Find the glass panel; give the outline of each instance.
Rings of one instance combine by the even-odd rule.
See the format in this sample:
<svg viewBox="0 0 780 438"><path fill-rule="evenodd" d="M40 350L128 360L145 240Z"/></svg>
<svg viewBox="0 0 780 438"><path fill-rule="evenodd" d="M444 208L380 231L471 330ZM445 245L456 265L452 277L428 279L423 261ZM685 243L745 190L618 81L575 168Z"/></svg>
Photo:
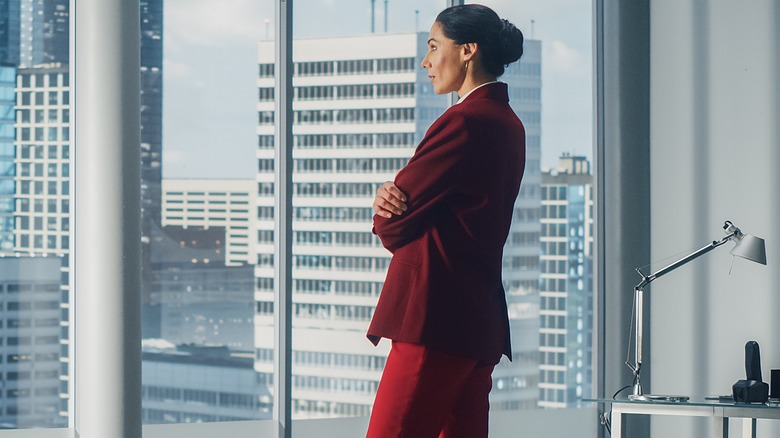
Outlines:
<svg viewBox="0 0 780 438"><path fill-rule="evenodd" d="M55 207L70 201L67 193L45 192L44 187L68 184L69 155L44 157L44 150L68 150L70 125L55 115L68 109L68 103L58 97L68 90L69 13L67 0L54 0L46 2L21 1L1 2L0 43L0 176L0 313L0 377L4 382L0 399L0 423L4 429L67 427L70 371L69 290L69 229L61 225L69 221L69 212ZM15 114L19 115L15 126Z"/></svg>
<svg viewBox="0 0 780 438"><path fill-rule="evenodd" d="M494 386L491 396L491 410L499 411L539 407L554 408L578 407L581 399L590 397L593 377L592 351L593 309L593 177L591 173L592 151L592 3L587 2L531 0L516 2L488 1L483 2L523 31L525 37L524 54L519 64L510 65L502 79L510 85L510 102L526 128L527 161L523 183L515 208L515 217L505 251L504 274L512 328L514 362L502 361L493 374Z"/></svg>
<svg viewBox="0 0 780 438"><path fill-rule="evenodd" d="M371 232L373 196L381 182L392 180L396 172L406 164L430 123L447 108L447 97L434 95L420 64L427 48L428 28L436 13L446 6L443 0L376 2L350 0L336 3L313 0L295 1L294 86L293 296L292 411L293 419L368 416L390 346L388 340L375 347L364 337L386 275L390 255ZM261 45L261 64L272 61L272 45ZM272 173L260 163L259 179L266 180ZM270 220L272 211L260 211L261 220ZM259 105L272 109L263 102L262 92ZM266 129L261 119L259 130Z"/></svg>
<svg viewBox="0 0 780 438"><path fill-rule="evenodd" d="M143 420L145 424L206 422L261 419L271 418L273 329L255 332L255 320L273 319L273 308L256 305L255 276L271 268L273 248L258 259L258 234L273 233L273 223L257 222L258 184L254 161L259 153L270 153L269 167L272 171L273 148L259 150L256 145L258 90L258 42L270 38L274 5L272 0L231 2L229 7L216 0L169 0L141 0L142 163L143 241ZM263 102L273 108L273 93ZM273 124L263 127L273 136ZM273 88L273 76L265 88ZM261 204L260 208L272 208L272 204Z"/></svg>

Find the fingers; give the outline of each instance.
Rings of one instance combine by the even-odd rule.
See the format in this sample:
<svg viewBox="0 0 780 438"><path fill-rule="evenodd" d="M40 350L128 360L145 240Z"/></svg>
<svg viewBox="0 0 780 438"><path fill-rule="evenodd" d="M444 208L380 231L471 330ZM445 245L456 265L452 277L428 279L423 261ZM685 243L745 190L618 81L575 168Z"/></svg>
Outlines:
<svg viewBox="0 0 780 438"><path fill-rule="evenodd" d="M406 197L404 193L391 181L386 181L380 189L381 190L383 189L396 200L400 203L404 203L406 201Z"/></svg>
<svg viewBox="0 0 780 438"><path fill-rule="evenodd" d="M406 195L391 182L387 181L378 190L372 206L376 214L386 218L391 218L393 214L400 215L407 209L406 200Z"/></svg>

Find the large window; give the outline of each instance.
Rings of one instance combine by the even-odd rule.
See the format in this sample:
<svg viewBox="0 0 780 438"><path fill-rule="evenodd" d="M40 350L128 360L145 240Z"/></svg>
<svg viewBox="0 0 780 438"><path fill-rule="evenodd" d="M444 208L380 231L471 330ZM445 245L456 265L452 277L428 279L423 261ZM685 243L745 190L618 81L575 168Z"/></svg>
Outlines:
<svg viewBox="0 0 780 438"><path fill-rule="evenodd" d="M272 40L274 3L269 0L226 4L214 0L184 1L170 0L142 3L142 115L142 133L142 158L148 149L149 160L142 163L148 189L142 225L145 233L143 260L143 420L145 424L214 422L271 418L273 372L267 365L273 358L273 333L255 329L273 317L273 304L258 298L273 290L273 276L262 275L273 268L273 214L273 178L263 179L257 172L273 174L274 67L257 63L258 43Z"/></svg>
<svg viewBox="0 0 780 438"><path fill-rule="evenodd" d="M390 255L371 233L371 199L376 188L405 164L430 123L448 107L448 98L434 95L420 65L430 25L446 2L352 2L348 4L303 0L294 3L292 126L293 155L292 220L292 292L291 409L295 419L368 415L389 347L387 341L375 348L363 337L382 286ZM281 261L275 250L274 216L285 213L274 207L276 102L275 27L271 1L215 13L205 0L185 9L166 4L165 65L172 66L164 86L166 147L161 209L163 234L170 236L176 226L184 236L174 238L182 247L201 239L223 239L226 266L237 290L228 294L224 276L214 275L219 257L185 255L181 266L154 275L160 286L152 289L151 309L159 308L160 338L172 344L223 345L225 353L251 350L259 400L269 401L275 354L284 353L275 345L274 300L279 291L274 266ZM574 406L592 391L592 216L590 80L590 5L584 2L576 12L570 5L493 3L489 5L526 32L525 56L501 78L510 85L511 104L526 125L528 154L525 176L505 254L504 277L512 322L514 362L502 362L495 372L492 406L495 411ZM246 222L238 222L231 188L215 186L235 177L245 178L250 207ZM146 417L146 421L219 421L222 417L167 413ZM165 400L187 406L187 390L208 391L185 385ZM253 293L249 296L238 272L249 268ZM250 296L253 316L248 321L239 303ZM145 391L153 374L152 362L145 361ZM252 79L248 82L249 47L253 56ZM257 165L247 167L250 155Z"/></svg>
<svg viewBox="0 0 780 438"><path fill-rule="evenodd" d="M377 187L404 166L428 127L451 103L447 96L436 96L420 65L431 23L448 2L298 0L293 11L292 107L291 284L292 349L288 352L278 346L275 320L279 291L276 217L282 213L276 204L278 98L274 0L238 1L228 7L214 0L141 0L140 131L141 206L142 416L144 424L217 422L272 419L276 358L285 353L291 372L289 399L293 420L368 416L389 349L388 340L374 348L364 336L383 284L390 256L371 232L371 202ZM525 56L500 79L509 84L511 104L526 126L528 159L502 266L511 322L514 362L502 361L494 373L491 406L494 414L541 408L572 408L591 394L593 378L593 187L591 171L591 2L497 1L486 3L525 32ZM0 420L11 427L66 427L72 412L73 297L70 256L72 213L71 92L68 51L69 2L60 0L38 11L39 3L23 0L13 16L33 26L17 26L21 43L9 67L0 67L0 248L6 257L0 257L0 376L6 383L0 398ZM42 36L47 44L26 44Z"/></svg>

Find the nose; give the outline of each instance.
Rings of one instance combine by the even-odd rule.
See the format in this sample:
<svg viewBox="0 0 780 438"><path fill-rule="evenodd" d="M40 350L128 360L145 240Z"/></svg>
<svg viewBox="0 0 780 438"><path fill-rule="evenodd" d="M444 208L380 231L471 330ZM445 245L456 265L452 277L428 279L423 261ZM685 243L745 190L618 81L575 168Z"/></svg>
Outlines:
<svg viewBox="0 0 780 438"><path fill-rule="evenodd" d="M421 63L421 67L424 69L427 69L429 64L427 61L428 56L427 55L422 59Z"/></svg>

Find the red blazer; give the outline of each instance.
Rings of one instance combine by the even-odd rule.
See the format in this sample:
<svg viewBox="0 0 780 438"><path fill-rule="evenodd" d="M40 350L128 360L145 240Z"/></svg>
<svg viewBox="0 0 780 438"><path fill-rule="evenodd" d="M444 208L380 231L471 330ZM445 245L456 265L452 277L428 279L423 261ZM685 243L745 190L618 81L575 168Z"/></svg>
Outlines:
<svg viewBox="0 0 780 438"><path fill-rule="evenodd" d="M383 338L420 344L446 352L497 363L503 353L511 359L508 315L502 280L502 257L525 164L525 129L508 103L507 84L494 83L478 88L458 104L452 106L432 124L407 165L396 176L395 183L407 196L407 212L389 219L374 215L374 232L393 255L386 278L367 336L375 345Z"/></svg>

